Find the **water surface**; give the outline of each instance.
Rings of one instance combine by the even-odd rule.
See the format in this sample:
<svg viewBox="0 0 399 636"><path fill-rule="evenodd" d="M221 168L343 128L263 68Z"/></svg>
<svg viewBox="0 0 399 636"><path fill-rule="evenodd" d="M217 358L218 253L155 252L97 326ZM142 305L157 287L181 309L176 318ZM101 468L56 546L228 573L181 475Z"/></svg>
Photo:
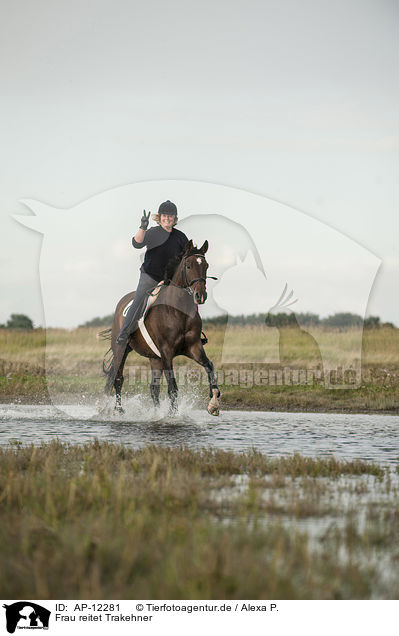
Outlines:
<svg viewBox="0 0 399 636"><path fill-rule="evenodd" d="M8 404L0 404L0 445L5 446L15 439L24 444L38 444L56 439L66 442L81 444L95 439L124 444L129 447L138 448L148 444L159 444L169 446L185 445L194 449L207 447L238 451L254 448L270 456L280 456L296 452L312 457L333 455L340 459L360 459L395 465L399 459L399 416L388 415L255 412L239 411L222 411L219 417L212 417L203 409L194 408L189 404L182 404L177 418L168 417L166 400L162 405L160 412L156 413L149 403L137 396L125 403L126 412L123 416L110 413L87 419L86 408L80 405L73 406L73 418L53 406Z"/></svg>

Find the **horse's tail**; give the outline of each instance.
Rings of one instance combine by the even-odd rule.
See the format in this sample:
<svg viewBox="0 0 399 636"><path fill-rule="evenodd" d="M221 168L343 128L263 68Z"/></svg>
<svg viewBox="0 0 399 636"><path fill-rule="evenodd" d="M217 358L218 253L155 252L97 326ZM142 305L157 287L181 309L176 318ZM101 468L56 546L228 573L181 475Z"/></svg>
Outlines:
<svg viewBox="0 0 399 636"><path fill-rule="evenodd" d="M112 327L100 331L97 335L97 337L101 340L110 340L111 338L112 331Z"/></svg>
<svg viewBox="0 0 399 636"><path fill-rule="evenodd" d="M114 379L114 354L111 346L106 353L103 360L102 367L103 372L107 377L107 379L104 391L106 394L110 394L113 387Z"/></svg>
<svg viewBox="0 0 399 636"><path fill-rule="evenodd" d="M112 349L112 347L110 347L104 356L104 357L102 365L103 372L105 375L109 375L110 370L113 364L114 359L114 355Z"/></svg>

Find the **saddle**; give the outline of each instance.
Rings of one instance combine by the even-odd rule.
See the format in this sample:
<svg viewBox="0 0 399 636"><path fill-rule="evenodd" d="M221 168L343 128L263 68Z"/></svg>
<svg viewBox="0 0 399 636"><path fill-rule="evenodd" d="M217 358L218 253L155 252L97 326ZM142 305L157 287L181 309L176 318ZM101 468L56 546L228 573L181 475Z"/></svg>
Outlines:
<svg viewBox="0 0 399 636"><path fill-rule="evenodd" d="M145 326L144 321L149 310L156 300L165 282L161 280L158 284L149 295L147 302L145 306L144 311L141 317L138 321L138 328L147 344L157 357L161 358L161 355L159 351ZM125 317L133 301L132 300L125 306L122 313L123 317ZM201 342L204 346L208 341L208 340L204 332L201 332L202 336L201 338Z"/></svg>
<svg viewBox="0 0 399 636"><path fill-rule="evenodd" d="M154 303L158 296L164 284L164 281L160 281L156 287L153 290L148 297L148 299L141 319L139 320L144 320L150 308Z"/></svg>
<svg viewBox="0 0 399 636"><path fill-rule="evenodd" d="M149 295L148 298L142 317L144 318L148 312L150 308L155 301L160 292L161 289L164 284L164 281L161 281L153 290ZM122 316L125 318L127 314L129 309L133 302L133 298L124 308L122 312Z"/></svg>

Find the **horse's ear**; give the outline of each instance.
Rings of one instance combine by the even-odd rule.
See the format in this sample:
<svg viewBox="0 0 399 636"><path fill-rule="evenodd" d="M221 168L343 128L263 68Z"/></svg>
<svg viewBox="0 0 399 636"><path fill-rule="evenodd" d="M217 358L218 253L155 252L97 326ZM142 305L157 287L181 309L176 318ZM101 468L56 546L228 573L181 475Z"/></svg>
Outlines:
<svg viewBox="0 0 399 636"><path fill-rule="evenodd" d="M191 239L190 239L187 244L185 250L186 254L187 253L193 248L193 243Z"/></svg>
<svg viewBox="0 0 399 636"><path fill-rule="evenodd" d="M199 250L200 253L205 254L207 252L208 248L208 242L206 239L204 243L202 246Z"/></svg>

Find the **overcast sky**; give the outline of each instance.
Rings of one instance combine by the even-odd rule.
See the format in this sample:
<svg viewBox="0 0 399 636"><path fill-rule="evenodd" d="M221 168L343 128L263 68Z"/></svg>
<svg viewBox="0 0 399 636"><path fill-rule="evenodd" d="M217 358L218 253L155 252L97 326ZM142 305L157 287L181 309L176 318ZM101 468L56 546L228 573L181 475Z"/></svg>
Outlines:
<svg viewBox="0 0 399 636"><path fill-rule="evenodd" d="M4 322L12 312L28 313L38 325L46 323L38 271L42 236L18 224L11 214L31 214L20 199L43 201L53 208L72 208L102 192L135 183L168 180L217 184L253 193L301 211L356 242L382 261L371 294L367 311L399 325L398 283L399 189L399 96L397 75L399 44L399 4L396 0L296 1L195 2L52 1L3 0L0 40L1 87L0 118L1 305L0 322ZM90 217L85 234L88 245L102 244L107 235L107 226ZM132 210L132 229L122 223L119 240L129 242L139 223L142 209ZM58 324L73 326L76 313L72 304ZM256 234L259 242L274 230L266 221ZM210 201L206 213L220 213ZM132 274L136 281L136 261L132 261ZM323 312L315 300L314 311ZM115 299L110 297L110 312Z"/></svg>

